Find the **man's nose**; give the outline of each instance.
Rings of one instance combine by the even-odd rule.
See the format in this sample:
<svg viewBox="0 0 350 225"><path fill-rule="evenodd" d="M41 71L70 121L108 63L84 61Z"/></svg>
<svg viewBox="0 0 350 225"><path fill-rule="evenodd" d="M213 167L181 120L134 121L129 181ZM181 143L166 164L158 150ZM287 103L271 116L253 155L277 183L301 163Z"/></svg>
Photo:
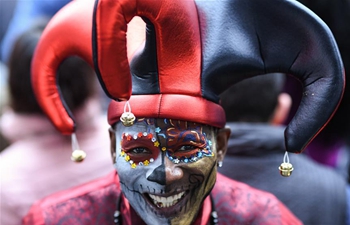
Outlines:
<svg viewBox="0 0 350 225"><path fill-rule="evenodd" d="M161 185L165 185L166 183L165 166L165 165L163 162L161 165L154 169L154 170L147 178L147 180L154 182L155 182Z"/></svg>
<svg viewBox="0 0 350 225"><path fill-rule="evenodd" d="M147 180L158 183L158 184L163 185L168 185L176 181L180 180L183 176L183 170L177 165L179 164L175 164L166 157L165 156L164 162L153 171L147 178Z"/></svg>

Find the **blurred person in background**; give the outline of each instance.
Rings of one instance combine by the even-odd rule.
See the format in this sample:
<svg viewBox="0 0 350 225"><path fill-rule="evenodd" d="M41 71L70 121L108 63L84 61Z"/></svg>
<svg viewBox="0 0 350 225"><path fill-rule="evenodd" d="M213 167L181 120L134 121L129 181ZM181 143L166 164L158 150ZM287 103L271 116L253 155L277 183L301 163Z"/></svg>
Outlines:
<svg viewBox="0 0 350 225"><path fill-rule="evenodd" d="M227 126L231 127L231 135L228 142L228 149L222 166L218 171L231 178L248 184L256 188L273 193L279 199L306 225L322 224L326 225L337 224L350 224L345 222L349 215L349 189L345 179L332 169L316 162L304 154L290 155L290 161L296 169L289 178L282 177L277 170L282 161L282 156L285 151L284 134L285 126L282 125L288 115L291 104L291 97L287 94L281 92L284 84L285 74L274 73L245 80L233 86L221 95L221 102L226 114Z"/></svg>
<svg viewBox="0 0 350 225"><path fill-rule="evenodd" d="M78 57L71 57L64 61L58 72L61 93L65 100L65 104L71 108L79 129L76 134L81 148L87 155L85 161L79 164L70 160L72 152L71 139L61 135L54 127L43 113L36 100L31 85L30 74L32 57L45 24L30 29L19 37L10 56L8 84L9 94L9 104L1 118L1 132L10 141L11 145L0 153L0 180L1 184L0 195L0 225L17 225L21 223L21 219L27 212L30 206L37 200L49 194L72 187L104 175L112 170L110 155L104 150L109 147L108 126L100 104L97 80L92 68Z"/></svg>
<svg viewBox="0 0 350 225"><path fill-rule="evenodd" d="M12 2L11 1L16 3L14 7L12 17L9 23L10 24L6 24L7 30L3 37L1 45L1 61L7 64L13 47L16 40L21 34L25 32L34 24L39 20L45 18L49 19L61 8L71 0L22 0L16 1L8 0L8 2ZM1 1L1 5L5 4ZM12 5L9 3L5 3L8 5Z"/></svg>
<svg viewBox="0 0 350 225"><path fill-rule="evenodd" d="M8 27L9 22L11 19L12 18L14 9L17 1L15 0L3 0L1 1L0 2L0 41L2 41L4 34L5 34Z"/></svg>
<svg viewBox="0 0 350 225"><path fill-rule="evenodd" d="M7 102L7 79L6 81L8 71L6 66L0 61L0 116L1 116L3 109ZM1 132L0 133L0 152L5 148L8 146L8 142L3 136Z"/></svg>
<svg viewBox="0 0 350 225"><path fill-rule="evenodd" d="M0 1L0 44L7 29L8 25L13 13L14 8L16 4L16 0L5 0ZM0 59L0 115L1 115L4 103L5 104L6 104L7 98L7 88L6 84L7 74L7 67ZM2 134L0 132L0 153L6 146L7 148L8 144L6 140L4 139Z"/></svg>

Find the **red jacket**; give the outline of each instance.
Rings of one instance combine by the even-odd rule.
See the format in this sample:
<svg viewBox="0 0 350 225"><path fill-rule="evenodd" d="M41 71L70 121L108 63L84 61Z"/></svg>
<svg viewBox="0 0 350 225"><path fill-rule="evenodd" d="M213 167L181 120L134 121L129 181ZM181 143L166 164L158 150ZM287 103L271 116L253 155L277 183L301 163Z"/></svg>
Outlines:
<svg viewBox="0 0 350 225"><path fill-rule="evenodd" d="M121 192L118 175L114 172L106 177L66 191L57 193L42 200L33 205L27 216L23 220L23 224L28 225L73 225L77 224L82 225L88 224L109 225L114 225L113 218L114 212L117 208L117 200ZM255 189L245 184L230 179L218 173L216 184L211 193L213 197L220 225L246 224L267 225L295 225L302 224L276 197L269 193ZM136 224L135 220L140 221L140 218L135 218L135 214L124 197L121 204L122 224L127 225ZM210 216L211 208L211 202L208 196L204 202L202 209L194 224L207 224Z"/></svg>

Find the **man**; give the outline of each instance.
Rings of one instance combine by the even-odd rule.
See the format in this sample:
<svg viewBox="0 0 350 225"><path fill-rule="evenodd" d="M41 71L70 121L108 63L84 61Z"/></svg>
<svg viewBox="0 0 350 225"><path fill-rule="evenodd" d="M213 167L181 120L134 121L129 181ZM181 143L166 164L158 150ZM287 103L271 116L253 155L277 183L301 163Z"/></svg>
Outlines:
<svg viewBox="0 0 350 225"><path fill-rule="evenodd" d="M18 225L33 203L46 196L87 182L105 175L113 169L108 152L102 153L98 149L109 148L109 139L106 131L108 127L100 101L98 85L95 73L87 63L76 57L70 57L62 63L58 71L60 88L66 103L72 111L80 128L77 134L81 146L89 156L83 164L73 163L67 159L71 154L71 143L70 139L60 134L50 122L43 112L36 100L30 81L31 60L36 47L47 21L46 20L19 36L10 55L8 80L9 102L0 119L0 131L11 144L0 153L0 225Z"/></svg>
<svg viewBox="0 0 350 225"><path fill-rule="evenodd" d="M276 169L281 164L281 155L285 150L283 133L285 128L282 124L288 115L291 104L291 97L285 93L281 93L284 81L284 76L276 73L247 79L233 86L221 95L221 105L225 108L227 124L231 129L231 135L228 142L228 148L223 165L218 171L235 180L240 181L259 189L271 192L287 206L304 224L345 224L346 213L350 211L347 205L346 180L330 168L317 163L304 154L290 155L290 161L297 170L287 179L279 175Z"/></svg>
<svg viewBox="0 0 350 225"><path fill-rule="evenodd" d="M219 103L219 94L225 89L242 79L272 70L289 70L295 76L302 80L306 93L316 94L316 98L306 97L298 115L287 130L287 150L298 153L329 119L341 98L343 85L342 64L335 42L326 27L310 12L295 2L277 0L263 1L224 1L220 2L198 1L113 1L103 0L94 2L77 0L71 3L57 14L44 34L33 62L33 84L42 107L59 130L65 134L72 135L75 131L74 120L66 113L68 109L63 105L54 82L56 66L68 55L77 54L93 64L107 95L113 99L108 109L108 122L114 128L110 131L112 156L117 172L108 177L48 198L36 204L24 220L24 224L113 224L202 224L262 224L300 224L299 220L272 196L216 174L217 167L222 164L229 130L225 129L225 114ZM135 16L141 16L146 23L146 41L134 55L130 64L127 57L126 40L127 23ZM312 113L314 120L309 120L310 105L323 109L322 113L317 111ZM285 22L276 25L270 16L276 16ZM281 39L272 38L268 35L279 30ZM296 23L297 18L304 18L302 23ZM285 54L281 57L282 48ZM294 125L306 122L300 126Z"/></svg>

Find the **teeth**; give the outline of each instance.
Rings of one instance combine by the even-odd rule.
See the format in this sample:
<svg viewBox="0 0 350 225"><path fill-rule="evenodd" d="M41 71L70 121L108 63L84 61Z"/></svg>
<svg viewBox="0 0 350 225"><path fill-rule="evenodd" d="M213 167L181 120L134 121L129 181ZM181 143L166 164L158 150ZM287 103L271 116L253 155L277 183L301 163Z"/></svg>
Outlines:
<svg viewBox="0 0 350 225"><path fill-rule="evenodd" d="M181 193L171 196L167 197L163 197L155 195L149 194L150 198L152 199L154 204L159 208L161 208L170 207L174 205L182 198L185 193L186 192L181 192Z"/></svg>

